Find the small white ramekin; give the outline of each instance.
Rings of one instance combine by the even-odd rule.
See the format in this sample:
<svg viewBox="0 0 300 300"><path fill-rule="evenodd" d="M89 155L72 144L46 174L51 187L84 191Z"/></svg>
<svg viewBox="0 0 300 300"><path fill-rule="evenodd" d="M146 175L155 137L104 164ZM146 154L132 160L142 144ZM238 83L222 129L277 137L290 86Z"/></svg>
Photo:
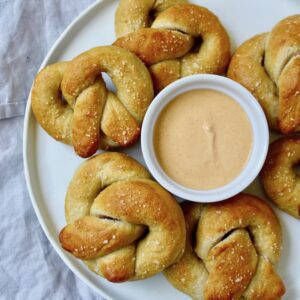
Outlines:
<svg viewBox="0 0 300 300"><path fill-rule="evenodd" d="M269 142L269 131L265 115L260 105L251 93L241 85L225 77L214 75L203 74L188 76L174 82L161 91L154 99L148 109L143 122L141 137L141 144L143 156L147 166L155 179L165 188L173 194L181 198L197 202L214 202L227 199L237 194L246 188L253 181L260 171L266 158ZM207 190L199 190L188 188L179 184L170 178L164 171L160 165L156 157L153 144L153 140L154 128L158 117L165 106L177 96L185 92L197 89L209 89L218 91L228 95L238 103L243 108L247 115L251 124L253 137L252 149L247 163L240 175L229 183L219 188Z"/></svg>

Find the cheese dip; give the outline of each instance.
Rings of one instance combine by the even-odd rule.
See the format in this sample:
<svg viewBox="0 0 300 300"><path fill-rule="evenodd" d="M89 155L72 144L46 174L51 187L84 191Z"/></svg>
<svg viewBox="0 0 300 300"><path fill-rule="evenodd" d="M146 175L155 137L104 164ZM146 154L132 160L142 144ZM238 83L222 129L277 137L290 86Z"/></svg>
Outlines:
<svg viewBox="0 0 300 300"><path fill-rule="evenodd" d="M155 153L158 161L162 168L168 176L176 182L188 188L203 190L207 190L221 187L232 181L241 173L247 162L251 152L253 138L251 125L246 113L238 103L228 96L220 92L213 90L201 90L199 89L186 92L173 99L161 112L155 124L153 140Z"/></svg>

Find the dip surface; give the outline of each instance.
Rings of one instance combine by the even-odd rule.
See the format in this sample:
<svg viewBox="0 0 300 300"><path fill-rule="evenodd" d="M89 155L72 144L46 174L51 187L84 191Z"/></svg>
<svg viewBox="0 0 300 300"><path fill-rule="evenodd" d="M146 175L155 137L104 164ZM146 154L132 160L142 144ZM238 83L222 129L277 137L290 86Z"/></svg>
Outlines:
<svg viewBox="0 0 300 300"><path fill-rule="evenodd" d="M193 90L182 94L173 99L162 111L159 116L155 125L153 139L156 156L161 166L168 176L178 183L186 187L201 190L207 190L223 186L235 179L241 172L247 163L252 147L252 130L251 125L246 113L238 103L228 96L220 92L213 90Z"/></svg>

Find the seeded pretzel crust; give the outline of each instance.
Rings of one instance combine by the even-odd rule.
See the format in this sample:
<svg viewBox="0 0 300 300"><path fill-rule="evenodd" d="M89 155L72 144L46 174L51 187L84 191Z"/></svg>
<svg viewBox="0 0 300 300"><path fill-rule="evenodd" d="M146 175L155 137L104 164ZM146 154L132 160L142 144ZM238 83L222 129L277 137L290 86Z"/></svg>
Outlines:
<svg viewBox="0 0 300 300"><path fill-rule="evenodd" d="M65 212L68 225L60 233L59 238L63 248L70 252L76 257L82 259L91 270L110 281L115 282L143 279L154 275L169 266L180 258L183 252L185 243L185 230L184 217L180 207L172 196L158 184L150 179L150 174L135 160L123 154L111 152L98 155L84 162L76 172L68 188L65 205Z"/></svg>
<svg viewBox="0 0 300 300"><path fill-rule="evenodd" d="M300 136L291 136L279 139L270 145L266 161L261 173L262 182L266 193L273 202L281 209L296 218L300 219L300 179L298 174L292 168L300 162Z"/></svg>
<svg viewBox="0 0 300 300"><path fill-rule="evenodd" d="M59 141L73 145L77 154L83 157L88 157L94 154L98 148L107 149L117 147L126 147L136 142L140 134L140 127L145 113L153 97L153 88L151 78L147 69L138 58L127 50L113 46L103 46L94 48L83 53L69 62L61 62L45 67L36 77L32 92L32 108L37 120L50 135ZM117 88L117 95L107 90L100 72L107 72Z"/></svg>
<svg viewBox="0 0 300 300"><path fill-rule="evenodd" d="M194 74L206 73L215 74L223 74L226 70L230 57L230 40L225 30L217 17L207 9L203 7L191 4L183 3L174 5L159 13L151 25L146 16L149 12L151 6L165 1L145 1L146 8L132 9L132 14L137 17L140 13L141 18L141 22L127 23L129 24L123 32L119 30L119 19L124 23L122 12L120 9L116 15L116 30L120 37L115 41L114 45L127 49L134 53L142 59L148 67L153 80L155 92L157 93L170 83L182 77ZM123 13L128 17L130 10L124 10ZM123 6L125 1L120 1L119 7ZM147 28L150 24L152 28Z"/></svg>
<svg viewBox="0 0 300 300"><path fill-rule="evenodd" d="M288 133L299 131L300 127L300 58L299 54L300 48L300 15L296 15L285 18L274 27L270 33L266 33L255 36L244 43L237 49L230 63L228 71L228 76L232 79L240 83L248 89L257 99L265 112L270 128L277 130L285 134Z"/></svg>
<svg viewBox="0 0 300 300"><path fill-rule="evenodd" d="M285 290L282 280L275 272L274 268L280 257L282 241L280 224L272 209L264 202L258 198L247 194L240 194L230 199L222 202L207 205L192 203L184 203L183 207L186 223L187 236L185 252L179 261L163 272L174 287L189 295L194 299L214 300L219 299L225 300L240 299L280 299Z"/></svg>

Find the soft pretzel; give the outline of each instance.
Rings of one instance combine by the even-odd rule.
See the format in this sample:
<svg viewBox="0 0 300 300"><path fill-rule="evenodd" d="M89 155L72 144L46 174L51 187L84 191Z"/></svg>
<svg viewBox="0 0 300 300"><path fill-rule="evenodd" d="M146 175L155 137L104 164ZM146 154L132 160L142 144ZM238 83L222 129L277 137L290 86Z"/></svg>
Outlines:
<svg viewBox="0 0 300 300"><path fill-rule="evenodd" d="M222 202L207 205L192 203L184 203L183 207L186 223L187 236L185 252L180 260L164 272L168 280L177 288L195 299L202 299L211 300L220 299L225 300L242 299L280 299L285 291L282 281L275 272L274 267L279 260L282 241L280 224L272 209L264 202L258 198L247 194L240 194L230 199Z"/></svg>
<svg viewBox="0 0 300 300"><path fill-rule="evenodd" d="M230 40L224 28L216 16L206 8L196 5L183 3L172 6L160 13L151 24L151 28L142 28L148 25L148 22L134 23L134 26L128 26L125 32L134 31L118 38L113 45L125 48L131 51L141 58L149 68L153 80L154 88L156 93L172 82L184 76L201 73L205 73L220 74L224 73L230 58ZM197 40L201 39L201 44L197 46ZM120 13L118 13L116 18L120 17ZM124 3L121 0L120 6Z"/></svg>
<svg viewBox="0 0 300 300"><path fill-rule="evenodd" d="M183 253L185 242L185 229L184 218L180 207L172 196L158 184L150 179L149 173L137 162L124 154L111 152L98 155L84 162L76 172L69 186L66 198L65 212L68 225L60 233L59 238L63 248L84 261L91 270L113 282L142 279L153 275L163 270L179 259Z"/></svg>
<svg viewBox="0 0 300 300"><path fill-rule="evenodd" d="M135 31L141 28L151 27L149 26L153 23L153 18L157 17L159 14L168 8L177 4L183 3L187 3L187 0L120 0L120 1L115 14L115 29L117 37L119 37Z"/></svg>
<svg viewBox="0 0 300 300"><path fill-rule="evenodd" d="M237 81L246 87L258 100L266 114L270 127L284 133L291 133L299 130L300 126L300 58L299 54L300 48L300 15L296 15L285 18L281 21L273 28L271 32L258 35L248 40L239 47L231 60L228 72L228 76L232 79Z"/></svg>
<svg viewBox="0 0 300 300"><path fill-rule="evenodd" d="M277 140L270 145L268 154L265 163L261 173L262 182L266 193L269 197L278 207L296 218L300 219L300 179L298 174L292 168L300 162L300 136L289 136Z"/></svg>
<svg viewBox="0 0 300 300"><path fill-rule="evenodd" d="M32 91L32 108L37 120L41 125L51 136L60 141L69 144L73 144L75 150L81 157L88 157L95 153L98 148L126 147L134 143L139 137L141 123L147 108L153 97L153 87L149 73L143 64L136 56L124 49L113 46L102 46L86 51L69 62L61 62L48 66L39 72L35 80ZM101 72L107 72L117 88L116 95L106 89L105 84L101 76Z"/></svg>

